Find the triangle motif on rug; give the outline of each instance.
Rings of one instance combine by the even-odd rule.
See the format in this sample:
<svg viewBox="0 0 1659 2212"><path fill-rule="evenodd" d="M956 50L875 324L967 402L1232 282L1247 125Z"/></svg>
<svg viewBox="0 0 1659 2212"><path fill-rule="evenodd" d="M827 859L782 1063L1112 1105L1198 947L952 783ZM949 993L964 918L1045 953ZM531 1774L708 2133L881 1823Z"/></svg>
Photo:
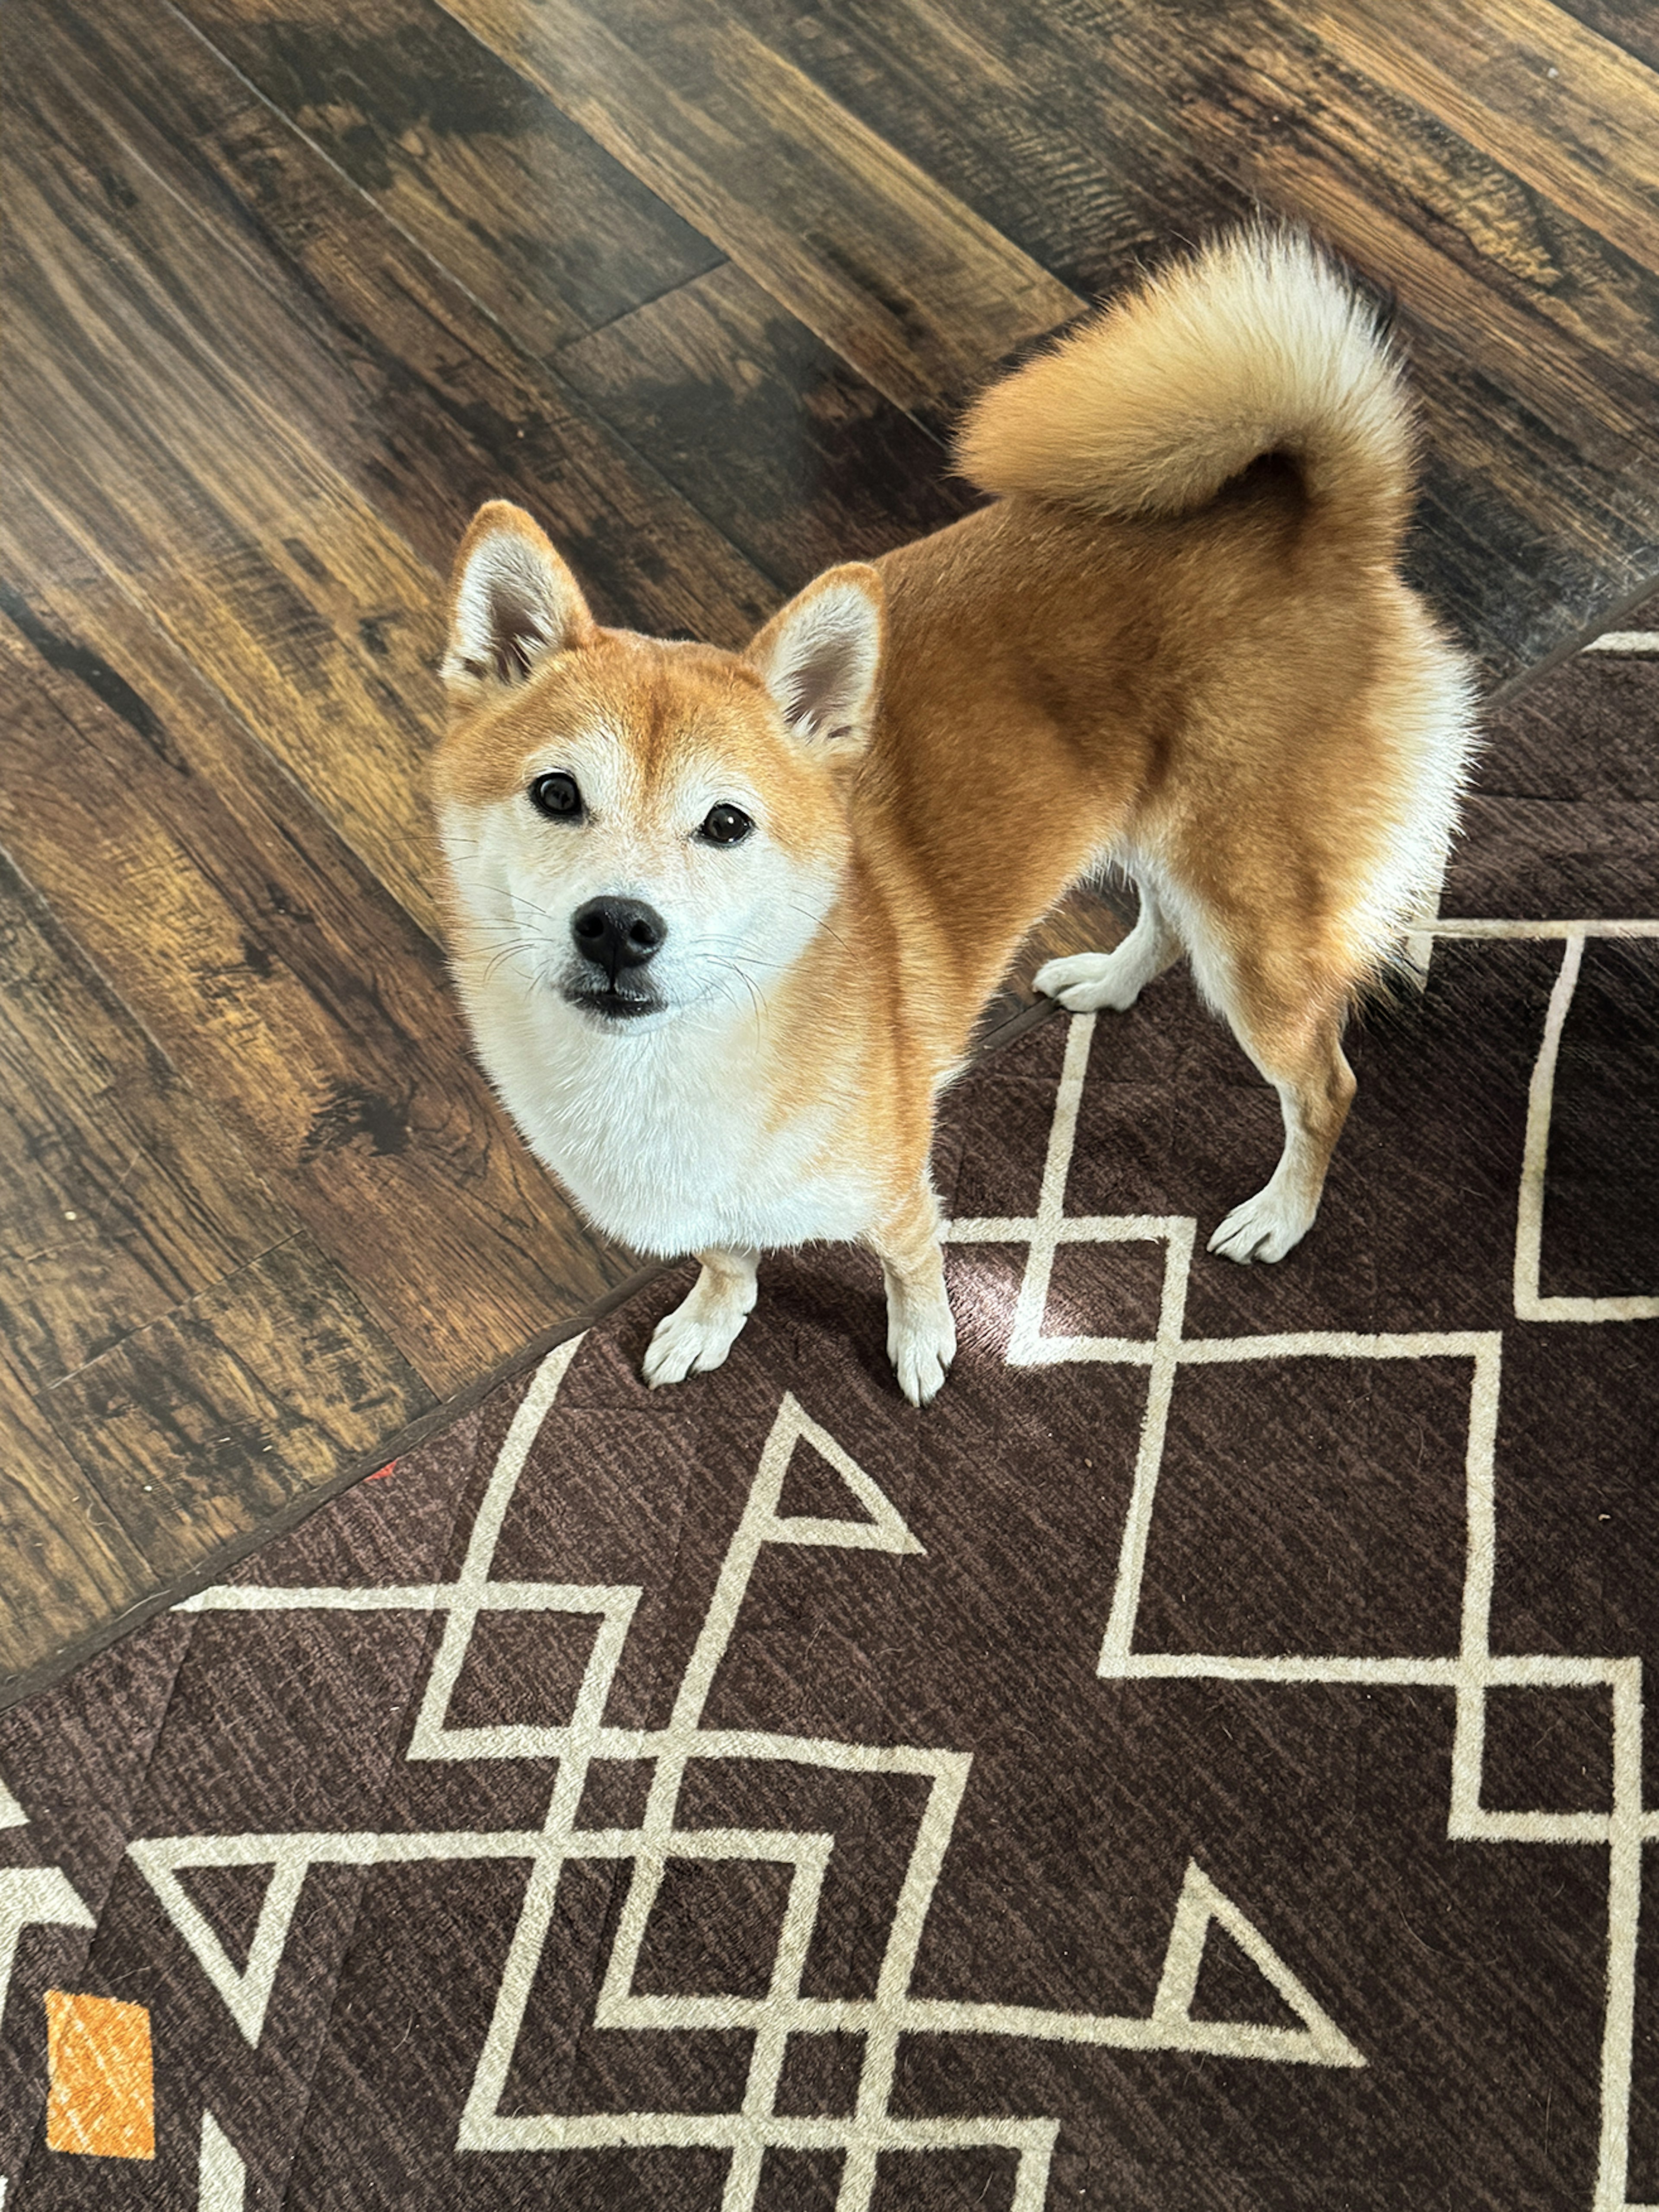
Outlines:
<svg viewBox="0 0 1659 2212"><path fill-rule="evenodd" d="M1193 1862L1188 1862L1151 2017L1169 2035L1170 2046L1235 2056L1343 2067L1363 2067L1367 2062L1252 1923ZM1211 1930L1218 1925L1301 2025L1296 2027L1275 2027L1255 2021L1220 2021L1194 2019L1191 2009Z"/></svg>
<svg viewBox="0 0 1659 2212"><path fill-rule="evenodd" d="M259 1922L274 1868L269 1863L190 1863L179 1867L174 1878L219 1938L222 1948L239 1972L245 1972L258 1932Z"/></svg>
<svg viewBox="0 0 1659 2212"><path fill-rule="evenodd" d="M337 1845L341 1838L299 1836L248 1838L188 1837L136 1840L127 1847L169 1917L251 2045L257 2045L300 1894L313 1858L312 1842ZM179 1879L181 1871L213 1867L270 1869L244 1966L239 1966L228 1954L220 1935Z"/></svg>
<svg viewBox="0 0 1659 2212"><path fill-rule="evenodd" d="M755 1533L759 1541L878 1550L902 1554L921 1554L925 1550L883 1491L824 1428L807 1416L792 1393L786 1392L765 1447L757 1479L756 1502L762 1510ZM839 1478L862 1513L856 1518L826 1516L781 1515L779 1510L784 1480L796 1449L804 1441Z"/></svg>

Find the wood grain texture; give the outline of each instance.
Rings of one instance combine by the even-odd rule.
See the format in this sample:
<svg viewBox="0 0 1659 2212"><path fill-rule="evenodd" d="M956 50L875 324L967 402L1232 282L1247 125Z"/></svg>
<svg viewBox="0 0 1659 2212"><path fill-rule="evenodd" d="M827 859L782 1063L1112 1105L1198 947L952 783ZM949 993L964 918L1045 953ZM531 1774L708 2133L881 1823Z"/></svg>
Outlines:
<svg viewBox="0 0 1659 2212"><path fill-rule="evenodd" d="M1646 64L1651 69L1659 70L1659 15L1648 0L1566 0L1565 11L1589 28Z"/></svg>
<svg viewBox="0 0 1659 2212"><path fill-rule="evenodd" d="M1116 2L1070 11L1050 39L1030 11L923 0L887 7L881 0L732 0L732 11L866 126L881 133L1087 302L1119 286L1140 258L1158 256L1185 233L1192 210L1164 198L1170 178L1199 159L1174 112L1162 118L1118 82L1117 70L1064 67L1066 46L1085 39L1110 47L1131 15Z"/></svg>
<svg viewBox="0 0 1659 2212"><path fill-rule="evenodd" d="M245 1480L233 1490L242 1510L263 1510L432 1403L433 1395L365 1312L341 1270L314 1252L219 1121L4 861L0 860L0 1151L9 1200L0 1269L0 1671L21 1674L84 1634L89 1620L138 1606L166 1572L182 1572L242 1522L218 1499L208 1510L160 1443L151 1389L149 1427L127 1414L90 1424L85 1406L108 1407L111 1376L150 1376L161 1355L177 1392L186 1367L198 1371L197 1403L243 1425L224 1431ZM15 670L9 670L8 800L27 804L27 779L18 773L31 723ZM252 1386L238 1397L227 1377L247 1370L261 1378L258 1444L247 1427ZM57 773L72 780L87 764L60 746Z"/></svg>
<svg viewBox="0 0 1659 2212"><path fill-rule="evenodd" d="M273 1196L228 1133L64 934L62 927L0 855L0 1173L8 1197L0 1261L0 1335L34 1390L49 1388L138 1328L244 1265L295 1231L295 1218Z"/></svg>
<svg viewBox="0 0 1659 2212"><path fill-rule="evenodd" d="M433 1402L432 1395L391 1346L339 1274L302 1232L137 1333L61 1382L44 1401L50 1419L81 1467L95 1470L99 1498L158 1580L182 1578L227 1542L402 1427Z"/></svg>
<svg viewBox="0 0 1659 2212"><path fill-rule="evenodd" d="M390 219L462 283L529 351L545 355L719 264L719 252L527 82L431 0L367 0L344 9L330 0L185 0L180 11Z"/></svg>
<svg viewBox="0 0 1659 2212"><path fill-rule="evenodd" d="M112 155L133 149L140 198L123 204L134 234L118 241L155 279L181 250L164 224L142 225L148 204L196 213L202 282L237 286L226 252L261 280L261 292L224 300L225 321L207 325L237 376L224 380L232 410L248 385L293 445L312 447L443 577L462 527L482 497L505 493L532 504L583 568L596 605L611 620L739 643L772 605L772 596L720 538L588 413L567 386L510 342L468 289L414 245L300 132L228 70L222 59L162 0L111 0L85 17L54 8L40 60L74 102L68 117L76 131L106 133ZM180 302L183 346L198 343L203 315L187 295ZM150 172L165 183L165 199L143 197Z"/></svg>
<svg viewBox="0 0 1659 2212"><path fill-rule="evenodd" d="M556 1188L524 1152L468 1055L462 1020L435 951L154 635L112 592L79 594L82 648L107 666L134 702L125 716L64 665L63 616L36 588L22 632L0 624L0 659L17 702L0 801L0 838L191 1080L216 1103L270 1185L360 1291L429 1389L442 1396L507 1356L550 1321L584 1307L626 1275L633 1263L574 1220ZM51 542L40 534L9 557L22 568ZM135 928L134 891L143 885L143 926ZM112 785L122 793L118 809L102 803ZM14 504L0 533L23 519Z"/></svg>
<svg viewBox="0 0 1659 2212"><path fill-rule="evenodd" d="M733 0L747 21L766 26L804 71L1073 283L1115 287L1176 243L1263 210L1311 222L1395 299L1425 422L1425 479L1412 560L1415 573L1477 653L1493 690L1518 680L1595 629L1659 569L1659 505L1650 456L1659 368L1659 299L1650 270L1410 98L1365 76L1273 0L1243 0L1224 10L1079 0L1018 12L981 0L845 0L833 8L780 8L776 0Z"/></svg>
<svg viewBox="0 0 1659 2212"><path fill-rule="evenodd" d="M63 634L53 603L30 608L35 642L0 625L0 653L18 700L0 806L0 837L201 1092L215 1100L266 1178L354 1279L434 1391L444 1393L622 1279L629 1262L573 1219L561 1195L520 1148L467 1052L464 1025L434 950L352 859L168 649L109 591L79 595L86 647L129 691L125 715L62 665L42 665L39 645ZM119 783L119 811L100 805L110 783ZM133 927L137 887L143 896L143 927ZM15 501L0 532L21 520Z"/></svg>
<svg viewBox="0 0 1659 2212"><path fill-rule="evenodd" d="M450 10L521 71L897 405L928 414L950 407L1005 353L1073 316L1083 302L747 28L720 0L608 0L603 8L555 0L528 9L518 0L454 0Z"/></svg>
<svg viewBox="0 0 1659 2212"><path fill-rule="evenodd" d="M545 375L179 22L142 0L117 0L78 40L34 17L12 31L10 53L41 65L14 100L7 141L12 208L4 394L19 437L18 474L37 484L73 536L148 609L316 799L325 816L424 926L436 927L420 772L440 726L435 663L443 570L468 514L485 495L518 491L556 532L611 618L741 640L769 611L775 592L598 425L578 419ZM223 196L234 188L246 220L227 226ZM254 226L272 206L271 241Z"/></svg>
<svg viewBox="0 0 1659 2212"><path fill-rule="evenodd" d="M1649 268L1659 270L1659 75L1636 57L1544 0L1441 0L1433 7L1404 12L1386 0L1340 0L1338 5L1304 9L1302 18L1334 50L1370 75L1438 115L1461 135Z"/></svg>
<svg viewBox="0 0 1659 2212"><path fill-rule="evenodd" d="M90 1480L62 1441L0 1341L0 1701L10 1702L11 1685L52 1663L58 1651L131 1614L158 1586L158 1576L142 1549L114 1520Z"/></svg>
<svg viewBox="0 0 1659 2212"><path fill-rule="evenodd" d="M869 558L957 520L979 501L969 487L950 474L949 453L783 309L741 270L730 264L653 301L561 353L559 368L607 420L751 559L791 592L836 562Z"/></svg>

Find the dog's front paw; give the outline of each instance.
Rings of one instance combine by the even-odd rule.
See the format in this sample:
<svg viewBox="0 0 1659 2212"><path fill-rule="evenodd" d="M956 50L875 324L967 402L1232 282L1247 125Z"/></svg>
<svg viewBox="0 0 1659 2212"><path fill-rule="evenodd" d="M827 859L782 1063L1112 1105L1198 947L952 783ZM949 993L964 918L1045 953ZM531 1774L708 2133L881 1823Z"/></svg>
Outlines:
<svg viewBox="0 0 1659 2212"><path fill-rule="evenodd" d="M1246 1264L1255 1260L1271 1262L1281 1260L1301 1241L1312 1224L1315 1210L1293 1201L1274 1178L1261 1190L1231 1211L1209 1239L1208 1251Z"/></svg>
<svg viewBox="0 0 1659 2212"><path fill-rule="evenodd" d="M957 1331L948 1304L940 1306L890 1310L887 1350L902 1395L918 1408L929 1403L940 1389L957 1349Z"/></svg>
<svg viewBox="0 0 1659 2212"><path fill-rule="evenodd" d="M658 1324L642 1363L642 1377L652 1389L681 1382L691 1375L714 1370L724 1363L747 1317L747 1310L733 1310L730 1304L710 1310L711 1301L700 1305L696 1291Z"/></svg>
<svg viewBox="0 0 1659 2212"><path fill-rule="evenodd" d="M1041 968L1033 978L1033 988L1041 994L1054 999L1071 1012L1085 1012L1104 1008L1127 1012L1134 1003L1146 977L1115 953L1072 956L1052 960Z"/></svg>

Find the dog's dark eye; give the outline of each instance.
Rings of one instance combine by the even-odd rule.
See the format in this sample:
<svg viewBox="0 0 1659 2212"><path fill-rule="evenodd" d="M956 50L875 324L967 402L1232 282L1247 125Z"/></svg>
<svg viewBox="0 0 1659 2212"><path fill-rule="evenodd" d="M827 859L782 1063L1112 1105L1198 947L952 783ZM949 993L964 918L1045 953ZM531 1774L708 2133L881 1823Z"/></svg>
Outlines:
<svg viewBox="0 0 1659 2212"><path fill-rule="evenodd" d="M730 845L740 842L748 836L753 827L752 820L739 809L728 804L720 804L712 808L701 826L699 835L703 841L720 845Z"/></svg>
<svg viewBox="0 0 1659 2212"><path fill-rule="evenodd" d="M544 815L555 820L573 821L580 819L584 810L580 789L574 777L566 772L560 771L542 775L533 780L528 789L528 795L532 804Z"/></svg>

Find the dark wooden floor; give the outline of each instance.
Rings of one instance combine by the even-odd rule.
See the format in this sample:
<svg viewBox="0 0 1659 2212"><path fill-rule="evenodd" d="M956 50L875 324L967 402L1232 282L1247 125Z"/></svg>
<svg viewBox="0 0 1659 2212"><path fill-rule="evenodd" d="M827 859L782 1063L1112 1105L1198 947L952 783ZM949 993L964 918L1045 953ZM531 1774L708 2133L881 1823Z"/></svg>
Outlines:
<svg viewBox="0 0 1659 2212"><path fill-rule="evenodd" d="M1397 297L1427 420L1427 478L1414 568L1504 690L1617 616L1659 573L1659 19L1644 0L1370 0L1291 7L1267 0L10 0L4 16L3 501L0 502L0 1674L15 1692L249 1543L626 1279L633 1261L589 1237L517 1145L467 1055L437 943L421 775L436 731L439 580L470 508L499 493L530 505L572 556L605 618L733 644L822 564L881 550L963 510L940 441L975 382L1177 241L1259 205L1308 217Z"/></svg>

